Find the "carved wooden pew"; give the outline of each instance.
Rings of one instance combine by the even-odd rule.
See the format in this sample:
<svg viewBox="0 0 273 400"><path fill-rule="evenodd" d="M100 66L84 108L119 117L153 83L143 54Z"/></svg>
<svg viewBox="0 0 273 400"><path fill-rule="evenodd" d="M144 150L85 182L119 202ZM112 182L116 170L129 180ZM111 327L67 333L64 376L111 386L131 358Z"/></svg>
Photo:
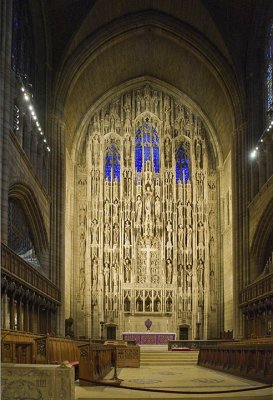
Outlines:
<svg viewBox="0 0 273 400"><path fill-rule="evenodd" d="M19 364L32 363L36 363L36 359L35 338L39 337L38 335L17 331L13 331L2 329L1 332L1 361L4 363L15 363Z"/></svg>
<svg viewBox="0 0 273 400"><path fill-rule="evenodd" d="M83 344L79 346L79 350L80 354L79 359L80 364L79 377L80 384L85 386L90 385L95 381L99 381L103 379L111 369L114 365L115 359L115 350L113 346L105 345L93 344L89 343L87 344Z"/></svg>
<svg viewBox="0 0 273 400"><path fill-rule="evenodd" d="M60 338L48 336L36 339L35 338L37 348L36 363L43 364L60 363L64 361L79 361L79 350L78 346L83 343L82 341L63 338Z"/></svg>
<svg viewBox="0 0 273 400"><path fill-rule="evenodd" d="M79 362L80 356L79 345L83 343L83 341L63 338L59 338L47 336L42 338L35 339L36 345L36 364L61 364L64 360L69 362L73 365L75 372L75 379L77 380L79 376Z"/></svg>
<svg viewBox="0 0 273 400"><path fill-rule="evenodd" d="M75 377L77 378L79 366L79 345L87 341L79 340L73 340L65 338L60 338L48 336L42 336L19 331L1 330L1 337L2 362L6 363L29 364L60 364L64 361L69 361L74 366L75 372Z"/></svg>
<svg viewBox="0 0 273 400"><path fill-rule="evenodd" d="M114 341L107 341L103 344L105 345L109 345L114 346L115 349L116 365L117 368L132 367L140 368L140 347L137 345L128 345L127 341L120 340L116 340Z"/></svg>
<svg viewBox="0 0 273 400"><path fill-rule="evenodd" d="M216 346L209 346L200 349L198 360L198 365L215 369L252 379L260 380L267 383L273 383L273 345L272 340L258 344L257 341L250 343L246 341L234 344L234 343Z"/></svg>

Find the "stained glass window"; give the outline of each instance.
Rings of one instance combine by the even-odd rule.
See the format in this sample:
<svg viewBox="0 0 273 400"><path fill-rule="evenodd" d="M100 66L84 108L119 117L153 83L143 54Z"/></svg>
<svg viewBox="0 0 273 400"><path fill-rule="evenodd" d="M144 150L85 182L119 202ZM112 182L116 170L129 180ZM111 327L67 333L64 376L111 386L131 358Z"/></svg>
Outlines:
<svg viewBox="0 0 273 400"><path fill-rule="evenodd" d="M273 20L270 25L268 38L268 42L266 52L266 80L265 85L266 83L266 110L268 114L273 111L273 78L272 80L273 70Z"/></svg>
<svg viewBox="0 0 273 400"><path fill-rule="evenodd" d="M141 172L144 164L148 161L152 161L153 165L154 172L159 173L160 167L159 139L157 131L153 127L146 123L142 128L138 129L135 138L135 164L136 172Z"/></svg>
<svg viewBox="0 0 273 400"><path fill-rule="evenodd" d="M32 265L36 267L40 267L41 266L37 256L33 242L31 230L29 226L24 212L20 204L17 200L13 199L9 199L8 208L8 246L16 253L21 257Z"/></svg>
<svg viewBox="0 0 273 400"><path fill-rule="evenodd" d="M176 152L176 182L177 184L179 180L183 182L183 183L187 183L189 179L190 175L189 164L189 159L183 147L181 145Z"/></svg>
<svg viewBox="0 0 273 400"><path fill-rule="evenodd" d="M34 48L32 38L33 37L32 30L32 26L30 12L27 0L13 0L12 28L12 57L11 55L12 68L21 78L25 84L33 84L33 73L34 65L33 54Z"/></svg>
<svg viewBox="0 0 273 400"><path fill-rule="evenodd" d="M110 180L108 181L113 181L118 180L116 181L120 182L120 155L118 150L115 144L111 144L106 153L105 158L105 179Z"/></svg>

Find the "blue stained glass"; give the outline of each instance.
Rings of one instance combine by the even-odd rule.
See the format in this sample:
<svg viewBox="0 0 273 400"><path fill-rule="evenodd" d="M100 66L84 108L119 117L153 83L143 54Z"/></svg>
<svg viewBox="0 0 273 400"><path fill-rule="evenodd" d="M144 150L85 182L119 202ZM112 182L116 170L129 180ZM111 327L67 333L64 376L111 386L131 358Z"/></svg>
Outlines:
<svg viewBox="0 0 273 400"><path fill-rule="evenodd" d="M136 132L135 143L135 164L136 172L142 172L143 163L145 163L148 161L153 161L154 167L154 171L158 173L159 171L160 160L159 159L159 140L157 132L153 127L146 123L143 127Z"/></svg>
<svg viewBox="0 0 273 400"><path fill-rule="evenodd" d="M119 183L120 181L120 155L118 151L118 150L114 144L112 144L109 148L105 156L105 178L109 181L111 181L117 179Z"/></svg>
<svg viewBox="0 0 273 400"><path fill-rule="evenodd" d="M110 182L111 180L111 176L112 166L108 156L106 156L105 171L105 178L109 180Z"/></svg>
<svg viewBox="0 0 273 400"><path fill-rule="evenodd" d="M149 160L151 160L151 147L147 146L145 146L144 149L144 163L148 161Z"/></svg>
<svg viewBox="0 0 273 400"><path fill-rule="evenodd" d="M141 145L136 145L135 152L135 167L137 172L141 172L142 170L142 149Z"/></svg>
<svg viewBox="0 0 273 400"><path fill-rule="evenodd" d="M160 159L159 154L159 148L155 146L153 149L153 155L154 167L154 171L155 173L159 173L159 163Z"/></svg>
<svg viewBox="0 0 273 400"><path fill-rule="evenodd" d="M187 183L189 179L189 158L186 157L184 149L181 147L177 150L176 157L176 182L177 184L180 179L183 183Z"/></svg>
<svg viewBox="0 0 273 400"><path fill-rule="evenodd" d="M273 95L272 80L272 64L269 64L267 71L267 108L269 109L271 107L273 99Z"/></svg>
<svg viewBox="0 0 273 400"><path fill-rule="evenodd" d="M266 111L270 111L272 110L273 102L273 23L272 20L268 31L268 39L266 51L267 61L267 65L265 81L266 95ZM270 113L268 113L269 117L270 119Z"/></svg>
<svg viewBox="0 0 273 400"><path fill-rule="evenodd" d="M114 163L114 180L117 179L119 183L120 181L120 164L116 163L115 165Z"/></svg>

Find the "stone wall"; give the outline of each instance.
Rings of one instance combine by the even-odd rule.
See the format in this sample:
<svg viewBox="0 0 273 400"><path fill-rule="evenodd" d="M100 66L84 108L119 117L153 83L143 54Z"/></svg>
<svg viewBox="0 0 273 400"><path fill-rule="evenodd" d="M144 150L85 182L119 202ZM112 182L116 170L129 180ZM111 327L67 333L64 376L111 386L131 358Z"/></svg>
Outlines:
<svg viewBox="0 0 273 400"><path fill-rule="evenodd" d="M74 372L73 367L69 364L62 364L61 366L45 365L3 364L1 374L1 384L2 382L1 396L2 400L14 400L15 398L18 400L30 399L41 400L75 400L74 383Z"/></svg>

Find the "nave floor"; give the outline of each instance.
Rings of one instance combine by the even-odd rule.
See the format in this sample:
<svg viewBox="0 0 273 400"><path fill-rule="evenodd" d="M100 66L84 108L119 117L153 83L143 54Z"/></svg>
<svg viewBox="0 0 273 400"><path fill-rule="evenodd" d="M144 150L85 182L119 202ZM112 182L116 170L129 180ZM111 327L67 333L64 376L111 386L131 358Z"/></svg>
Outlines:
<svg viewBox="0 0 273 400"><path fill-rule="evenodd" d="M118 378L122 379L122 385L147 388L152 389L163 389L181 391L206 391L211 392L219 390L226 390L252 388L263 386L263 383L249 380L225 373L212 370L195 365L179 366L154 365L150 366L142 366L139 368L123 368L118 370ZM76 400L97 399L149 399L153 398L168 399L174 398L189 399L230 399L234 400L238 399L265 400L273 400L273 389L269 388L237 393L221 394L175 394L151 392L147 392L125 389L118 387L85 387L76 385ZM109 380L113 375L113 371L106 376Z"/></svg>

